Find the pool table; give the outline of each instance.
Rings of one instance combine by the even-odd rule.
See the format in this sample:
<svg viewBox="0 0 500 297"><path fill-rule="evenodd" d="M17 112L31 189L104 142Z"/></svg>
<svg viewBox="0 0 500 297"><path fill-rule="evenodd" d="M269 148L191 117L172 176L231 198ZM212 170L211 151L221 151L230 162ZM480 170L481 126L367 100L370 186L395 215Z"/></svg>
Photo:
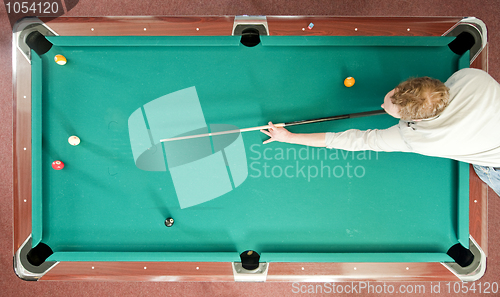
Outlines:
<svg viewBox="0 0 500 297"><path fill-rule="evenodd" d="M380 110L385 94L408 77L431 76L444 81L457 70L470 66L487 70L487 45L485 24L476 18L395 18L230 16L226 17L171 17L27 18L17 23L13 33L14 91L14 270L22 280L62 280L247 281L434 280L477 280L484 274L487 254L487 190L467 163L409 153L364 151L356 152L307 147L274 142L263 145L266 136L258 131L165 142L168 138L266 125L269 120L277 123ZM290 127L296 133L337 132L349 129L384 129L398 123L386 113ZM55 55L63 55L67 61L64 66L54 62ZM344 78L354 77L354 86L345 87ZM76 135L81 143L72 146L67 139ZM65 164L59 171L52 166L56 160Z"/></svg>

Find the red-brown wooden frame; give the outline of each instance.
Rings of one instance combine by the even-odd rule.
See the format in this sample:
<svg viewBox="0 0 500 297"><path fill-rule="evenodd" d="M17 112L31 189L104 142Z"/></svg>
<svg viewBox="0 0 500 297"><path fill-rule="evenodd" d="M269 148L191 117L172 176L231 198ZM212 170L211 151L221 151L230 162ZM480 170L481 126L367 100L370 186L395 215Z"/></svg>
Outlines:
<svg viewBox="0 0 500 297"><path fill-rule="evenodd" d="M304 17L284 17L277 16L266 18L270 35L304 35L397 36L441 36L455 26L462 19L457 17ZM181 281L234 281L231 263L203 262L61 262L43 276L42 280L90 280ZM59 35L85 36L154 35L231 35L235 17L226 16L222 17L64 17L53 19L39 19ZM14 252L18 250L31 233L31 70L29 62L23 57L17 49L13 47L14 67L13 80L14 138ZM455 281L460 280L440 263L271 263L266 281L307 281L376 280L383 281L398 280ZM470 203L469 208L470 224L470 234L487 255L487 186L481 182L471 167L470 172ZM487 48L485 48L470 66L487 71ZM306 27L311 23L315 24L312 30Z"/></svg>

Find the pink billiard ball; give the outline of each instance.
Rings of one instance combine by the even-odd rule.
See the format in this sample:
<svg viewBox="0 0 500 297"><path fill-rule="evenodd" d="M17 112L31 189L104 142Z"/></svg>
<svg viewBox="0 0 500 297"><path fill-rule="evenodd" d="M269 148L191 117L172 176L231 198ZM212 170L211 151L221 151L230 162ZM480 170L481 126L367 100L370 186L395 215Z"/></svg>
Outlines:
<svg viewBox="0 0 500 297"><path fill-rule="evenodd" d="M64 163L61 161L57 160L53 162L52 165L53 169L58 170L60 170L64 168Z"/></svg>

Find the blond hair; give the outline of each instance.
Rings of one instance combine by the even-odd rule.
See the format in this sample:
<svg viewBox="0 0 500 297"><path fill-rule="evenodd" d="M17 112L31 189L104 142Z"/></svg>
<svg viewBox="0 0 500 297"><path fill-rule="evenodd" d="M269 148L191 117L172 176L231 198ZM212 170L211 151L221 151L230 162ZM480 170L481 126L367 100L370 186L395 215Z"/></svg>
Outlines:
<svg viewBox="0 0 500 297"><path fill-rule="evenodd" d="M400 108L400 115L402 120L411 120L426 119L434 117L441 113L449 103L449 88L439 80L428 77L422 77L420 78L412 78L399 84L395 89L394 95L391 98L392 103L398 105Z"/></svg>

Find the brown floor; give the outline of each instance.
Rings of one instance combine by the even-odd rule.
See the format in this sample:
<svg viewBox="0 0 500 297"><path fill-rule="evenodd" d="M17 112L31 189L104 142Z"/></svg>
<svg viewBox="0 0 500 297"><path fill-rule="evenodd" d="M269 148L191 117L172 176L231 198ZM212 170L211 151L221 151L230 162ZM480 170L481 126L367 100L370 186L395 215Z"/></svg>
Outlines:
<svg viewBox="0 0 500 297"><path fill-rule="evenodd" d="M11 29L5 7L1 5L0 10L0 162L2 166L0 172L0 296L168 296L278 296L296 296L292 283L159 283L123 282L26 282L16 278L12 268L13 251L12 234L13 193L12 164L12 94ZM474 16L483 20L488 28L489 50L489 73L500 82L500 0L481 1L433 0L408 1L398 0L318 0L308 1L262 0L241 1L237 0L176 0L166 1L150 0L146 1L116 0L99 1L95 0L80 0L75 7L65 15L72 16L152 15L321 15L366 16ZM488 264L486 275L476 285L476 289L487 287L487 283L500 282L500 231L500 198L490 189L489 194L489 237ZM441 284L441 294L430 293L430 283L406 283L405 285L423 284L426 288L426 294L418 296L456 296L446 292L446 283ZM500 296L500 293L479 294L477 289L474 296ZM402 283L389 283L398 288Z"/></svg>

